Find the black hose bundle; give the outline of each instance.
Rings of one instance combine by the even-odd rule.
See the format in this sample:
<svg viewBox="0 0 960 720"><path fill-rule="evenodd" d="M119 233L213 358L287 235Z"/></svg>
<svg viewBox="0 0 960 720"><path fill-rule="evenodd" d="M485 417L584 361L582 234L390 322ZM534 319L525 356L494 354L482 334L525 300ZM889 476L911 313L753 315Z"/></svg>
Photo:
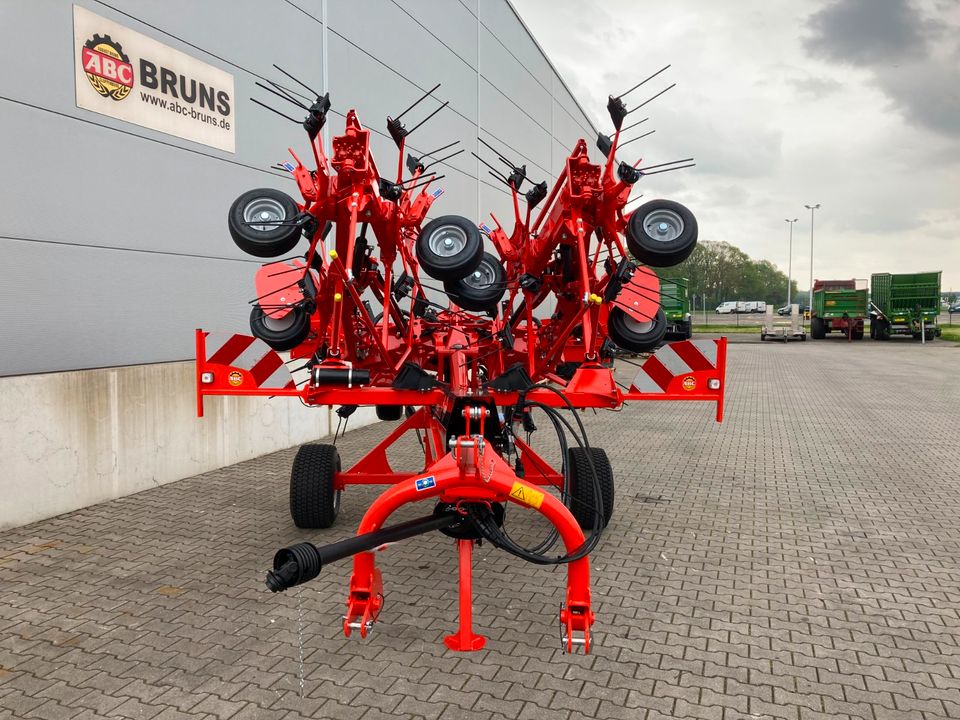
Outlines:
<svg viewBox="0 0 960 720"><path fill-rule="evenodd" d="M548 556L543 554L556 543L557 533L555 527L546 539L534 548L525 548L512 539L496 521L491 513L481 505L469 505L467 510L478 531L494 546L529 562L544 565L566 564L586 557L598 544L604 528L604 509L600 483L584 427L576 409L559 389L541 383L529 389L542 388L557 394L573 414L578 430L556 409L543 403L526 399L526 392L521 392L517 405L513 409L513 414L518 414L529 408L536 407L542 409L551 421L557 434L564 460L564 485L562 489L562 496L565 502L570 496L570 468L567 459L567 431L572 436L578 446L587 450L585 454L590 470L593 500L593 521L590 535L580 547L564 555L558 556ZM506 431L513 432L508 423Z"/></svg>

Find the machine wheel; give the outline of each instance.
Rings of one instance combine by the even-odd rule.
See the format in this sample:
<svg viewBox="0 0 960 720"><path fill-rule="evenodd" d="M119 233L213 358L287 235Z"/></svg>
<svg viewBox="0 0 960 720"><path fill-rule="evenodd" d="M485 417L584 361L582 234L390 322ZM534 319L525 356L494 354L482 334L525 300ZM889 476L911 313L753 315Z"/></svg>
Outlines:
<svg viewBox="0 0 960 720"><path fill-rule="evenodd" d="M811 321L811 339L824 339L826 335L823 319L814 317Z"/></svg>
<svg viewBox="0 0 960 720"><path fill-rule="evenodd" d="M934 340L937 335L936 330L931 328L925 328L925 340L929 342L930 341Z"/></svg>
<svg viewBox="0 0 960 720"><path fill-rule="evenodd" d="M416 255L421 268L434 279L445 281L463 278L475 270L483 258L483 244L480 232L476 225L463 216L449 215L437 218L429 222L422 230L416 242Z"/></svg>
<svg viewBox="0 0 960 720"><path fill-rule="evenodd" d="M862 328L861 329L852 331L851 336L853 340L862 340L864 336L864 332Z"/></svg>
<svg viewBox="0 0 960 720"><path fill-rule="evenodd" d="M377 418L382 421L395 421L400 420L403 415L403 405L379 405L375 408Z"/></svg>
<svg viewBox="0 0 960 720"><path fill-rule="evenodd" d="M455 280L444 281L444 289L448 296L459 306L467 311L482 312L495 308L506 292L506 273L500 261L492 254L484 252L478 266L468 276Z"/></svg>
<svg viewBox="0 0 960 720"><path fill-rule="evenodd" d="M290 490L290 512L296 526L302 528L329 528L334 522L339 512L341 492L334 487L335 474L341 470L341 460L337 449L334 445L320 444L308 444L300 447L294 460L291 473Z"/></svg>
<svg viewBox="0 0 960 720"><path fill-rule="evenodd" d="M659 308L654 318L645 322L639 322L635 320L619 307L615 307L610 313L608 319L608 332L611 339L622 349L633 352L646 352L657 347L666 333L667 323L663 309Z"/></svg>
<svg viewBox="0 0 960 720"><path fill-rule="evenodd" d="M886 341L890 339L890 326L884 321L879 321L876 332L876 339L882 341Z"/></svg>
<svg viewBox="0 0 960 720"><path fill-rule="evenodd" d="M291 221L297 217L299 210L293 199L283 192L269 188L262 188L248 191L237 198L231 206L228 215L228 227L233 240L240 249L253 256L264 258L278 257L291 251L298 244L301 234L301 228L295 225L276 224L285 221ZM265 224L254 224L260 220Z"/></svg>
<svg viewBox="0 0 960 720"><path fill-rule="evenodd" d="M626 230L627 244L630 252L637 260L653 267L670 267L683 261L691 254L697 242L698 232L697 222L692 212L681 204L667 200L652 200L642 205L630 215Z"/></svg>
<svg viewBox="0 0 960 720"><path fill-rule="evenodd" d="M593 528L595 501L593 487L593 475L587 453L590 453L599 483L603 506L603 516L602 527L606 527L612 516L614 504L614 480L612 467L604 450L599 448L588 448L574 447L568 449L567 460L569 464L570 480L570 492L567 506L582 529L589 530Z"/></svg>
<svg viewBox="0 0 960 720"><path fill-rule="evenodd" d="M310 317L302 306L294 306L288 314L281 318L275 319L266 315L259 305L254 305L251 312L250 321L251 333L275 350L282 351L291 350L305 340L309 334L310 328Z"/></svg>
<svg viewBox="0 0 960 720"><path fill-rule="evenodd" d="M876 339L876 331L877 327L876 322L871 320L869 334L870 332L870 336L871 340Z"/></svg>

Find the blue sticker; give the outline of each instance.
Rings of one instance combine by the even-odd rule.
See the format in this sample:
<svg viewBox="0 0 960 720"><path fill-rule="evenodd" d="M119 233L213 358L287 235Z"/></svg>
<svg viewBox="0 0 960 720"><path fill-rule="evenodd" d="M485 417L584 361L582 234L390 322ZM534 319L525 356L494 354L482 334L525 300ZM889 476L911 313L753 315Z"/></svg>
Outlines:
<svg viewBox="0 0 960 720"><path fill-rule="evenodd" d="M422 478L416 480L415 485L417 491L421 491L429 489L435 487L436 483L433 475L428 477Z"/></svg>

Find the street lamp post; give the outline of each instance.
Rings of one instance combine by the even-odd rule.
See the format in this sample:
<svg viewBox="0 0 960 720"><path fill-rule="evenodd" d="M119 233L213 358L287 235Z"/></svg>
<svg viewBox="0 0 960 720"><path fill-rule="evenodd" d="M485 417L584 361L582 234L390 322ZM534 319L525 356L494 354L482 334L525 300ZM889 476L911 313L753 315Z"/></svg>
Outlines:
<svg viewBox="0 0 960 720"><path fill-rule="evenodd" d="M809 296L808 305L810 309L810 313L812 318L813 298L813 241L814 219L814 212L822 206L818 203L815 205L805 205L805 208L810 210L811 215L810 232L810 273Z"/></svg>
<svg viewBox="0 0 960 720"><path fill-rule="evenodd" d="M789 235L788 258L788 276L787 299L787 304L788 309L791 304L792 267L792 236L793 224L799 219L796 218L792 219L784 219L789 225Z"/></svg>

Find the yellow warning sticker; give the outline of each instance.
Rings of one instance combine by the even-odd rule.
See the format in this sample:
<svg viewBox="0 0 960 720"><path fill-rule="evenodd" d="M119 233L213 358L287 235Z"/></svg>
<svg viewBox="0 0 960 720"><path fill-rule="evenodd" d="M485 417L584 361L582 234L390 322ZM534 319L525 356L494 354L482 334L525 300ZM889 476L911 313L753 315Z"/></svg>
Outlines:
<svg viewBox="0 0 960 720"><path fill-rule="evenodd" d="M519 482L515 482L509 494L510 497L521 503L537 509L541 507L544 497L543 493Z"/></svg>

